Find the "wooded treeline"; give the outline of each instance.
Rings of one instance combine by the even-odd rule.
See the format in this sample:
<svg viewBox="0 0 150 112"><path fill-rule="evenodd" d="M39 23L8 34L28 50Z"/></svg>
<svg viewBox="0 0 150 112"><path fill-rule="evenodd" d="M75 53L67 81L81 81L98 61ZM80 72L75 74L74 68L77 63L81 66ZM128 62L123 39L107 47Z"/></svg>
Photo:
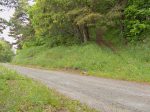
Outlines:
<svg viewBox="0 0 150 112"><path fill-rule="evenodd" d="M150 1L148 0L89 0L36 0L36 4L32 7L28 5L26 0L19 0L19 5L16 9L16 12L14 16L11 21L11 35L18 39L19 48L26 47L43 45L54 46L65 45L69 45L85 43L89 41L94 41L100 44L109 45L105 36L109 34L116 39L121 43L127 43L131 42L135 43L138 41L142 41L148 37L148 33L146 33L150 31ZM116 33L109 33L113 31Z"/></svg>

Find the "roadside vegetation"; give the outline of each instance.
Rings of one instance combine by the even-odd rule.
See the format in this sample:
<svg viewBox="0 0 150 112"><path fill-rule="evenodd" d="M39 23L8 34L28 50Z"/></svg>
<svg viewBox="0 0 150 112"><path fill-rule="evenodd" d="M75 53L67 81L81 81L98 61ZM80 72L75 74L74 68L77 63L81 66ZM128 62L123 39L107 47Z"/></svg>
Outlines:
<svg viewBox="0 0 150 112"><path fill-rule="evenodd" d="M13 59L13 63L16 64L29 66L29 65L33 67L41 67L51 69L63 69L67 70L80 71L80 72L86 74L84 75L89 75L103 77L118 79L143 82L150 82L150 44L141 44L141 45L123 48L121 46L118 50L116 54L109 49L104 47L102 48L95 44L85 44L87 45L78 46L78 45L69 47L63 46L52 48L51 49L44 47L34 47L27 49L26 49L19 51L17 56Z"/></svg>
<svg viewBox="0 0 150 112"><path fill-rule="evenodd" d="M0 40L0 62L10 62L14 54L13 53L11 49L11 47L7 42Z"/></svg>
<svg viewBox="0 0 150 112"><path fill-rule="evenodd" d="M10 112L8 111L15 112L96 112L95 110L91 109L84 105L82 105L77 101L70 100L70 99L63 96L56 92L41 84L40 83L19 75L15 72L7 69L1 66L0 67L0 112Z"/></svg>

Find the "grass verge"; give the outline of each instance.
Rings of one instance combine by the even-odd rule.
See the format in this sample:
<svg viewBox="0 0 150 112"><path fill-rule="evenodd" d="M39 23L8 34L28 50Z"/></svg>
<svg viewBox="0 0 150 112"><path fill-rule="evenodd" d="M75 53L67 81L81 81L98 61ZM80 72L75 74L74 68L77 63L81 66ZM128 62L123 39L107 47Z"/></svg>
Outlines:
<svg viewBox="0 0 150 112"><path fill-rule="evenodd" d="M94 76L103 77L117 79L133 81L142 82L146 82L150 83L150 44L142 44L142 45L126 47L118 48L118 52L119 53L115 54L110 50L106 48L101 48L95 44L86 44L88 45L78 46L64 47L64 46L52 48L51 49L44 47L36 47L25 49L19 51L17 56L13 59L13 63L15 64L24 65L28 65L42 67L50 69L63 69L61 68L68 69L78 70L90 75Z"/></svg>
<svg viewBox="0 0 150 112"><path fill-rule="evenodd" d="M48 88L37 82L27 78L19 75L15 72L7 69L1 66L0 67L0 112L96 112L95 110L91 109L86 106L81 104L77 101L75 101L71 100Z"/></svg>

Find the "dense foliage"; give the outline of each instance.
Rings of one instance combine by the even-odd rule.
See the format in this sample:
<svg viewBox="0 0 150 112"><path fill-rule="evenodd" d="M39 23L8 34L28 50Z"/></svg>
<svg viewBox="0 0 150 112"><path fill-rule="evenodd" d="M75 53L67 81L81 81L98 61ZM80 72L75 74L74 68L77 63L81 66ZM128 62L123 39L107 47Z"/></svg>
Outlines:
<svg viewBox="0 0 150 112"><path fill-rule="evenodd" d="M112 11L114 12L118 9L114 10L113 9L118 6L115 4L118 4L116 0L95 0L93 3L93 0L54 0L48 1L50 0L41 1L43 0L38 0L36 4L31 8L29 12L33 27L34 27L35 31L35 38L36 36L39 40L46 39L50 39L49 41L52 46L56 44L56 45L65 44L69 45L75 43L73 42L78 42L82 43L91 40L96 32L97 29L98 31L97 32L102 32L98 30L98 28L103 24L107 24L105 23L110 20L107 19L112 19L114 18L112 14L108 12ZM118 17L119 16L118 12L115 16ZM108 15L109 17L106 16Z"/></svg>
<svg viewBox="0 0 150 112"><path fill-rule="evenodd" d="M11 48L9 44L0 40L0 62L6 62L10 61L13 55L13 51L12 53Z"/></svg>
<svg viewBox="0 0 150 112"><path fill-rule="evenodd" d="M127 8L125 10L125 17L126 33L125 31L127 38L128 36L128 39L132 41L142 40L146 37L143 35L142 37L142 34L147 34L144 32L148 31L146 32L150 31L150 1L148 0L129 0L127 6Z"/></svg>
<svg viewBox="0 0 150 112"><path fill-rule="evenodd" d="M93 0L77 0L37 0L35 5L31 7L27 6L27 1L23 0L18 0L21 2L18 2L20 7L17 8L14 17L11 22L13 27L11 33L16 37L17 37L20 48L25 47L45 45L53 46L66 45L72 45L78 43L85 43L89 41L96 41L97 43L107 45L109 48L111 43L107 41L106 35L110 34L108 37L111 42L114 39L121 43L135 42L143 40L148 37L146 33L150 31L150 25L149 21L150 17L150 4L149 0L139 1L141 0ZM28 24L21 24L25 22L23 22L20 18L26 19L28 22ZM116 33L111 34L112 30Z"/></svg>

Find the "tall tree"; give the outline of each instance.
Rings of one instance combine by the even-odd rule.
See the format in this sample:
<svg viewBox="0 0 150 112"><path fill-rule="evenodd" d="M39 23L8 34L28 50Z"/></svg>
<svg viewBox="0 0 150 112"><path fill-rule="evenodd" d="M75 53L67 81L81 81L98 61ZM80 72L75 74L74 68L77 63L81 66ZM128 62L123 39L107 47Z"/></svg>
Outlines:
<svg viewBox="0 0 150 112"><path fill-rule="evenodd" d="M50 0L52 1L47 0L43 1L41 0L37 0L37 2L35 6L30 10L30 15L32 22L32 24L35 30L36 37L41 37L45 38L46 37L50 38L51 37L55 40L53 37L62 37L62 38L57 40L69 39L63 37L72 38L74 41L74 38L78 38L81 42L86 42L90 40L91 36L91 34L90 29L94 27L98 24L98 21L103 21L107 20L104 18L108 13L115 5L117 0L95 0L93 3L93 0L60 0L62 1L56 0Z"/></svg>
<svg viewBox="0 0 150 112"><path fill-rule="evenodd" d="M12 43L15 44L19 45L18 46L18 48L22 48L23 44L27 41L25 40L28 40L33 37L34 33L34 31L30 23L29 14L28 16L27 10L29 6L29 5L27 0L19 0L19 5L16 9L14 16L12 18L9 23L10 23L10 36L14 37L17 40L16 43Z"/></svg>

